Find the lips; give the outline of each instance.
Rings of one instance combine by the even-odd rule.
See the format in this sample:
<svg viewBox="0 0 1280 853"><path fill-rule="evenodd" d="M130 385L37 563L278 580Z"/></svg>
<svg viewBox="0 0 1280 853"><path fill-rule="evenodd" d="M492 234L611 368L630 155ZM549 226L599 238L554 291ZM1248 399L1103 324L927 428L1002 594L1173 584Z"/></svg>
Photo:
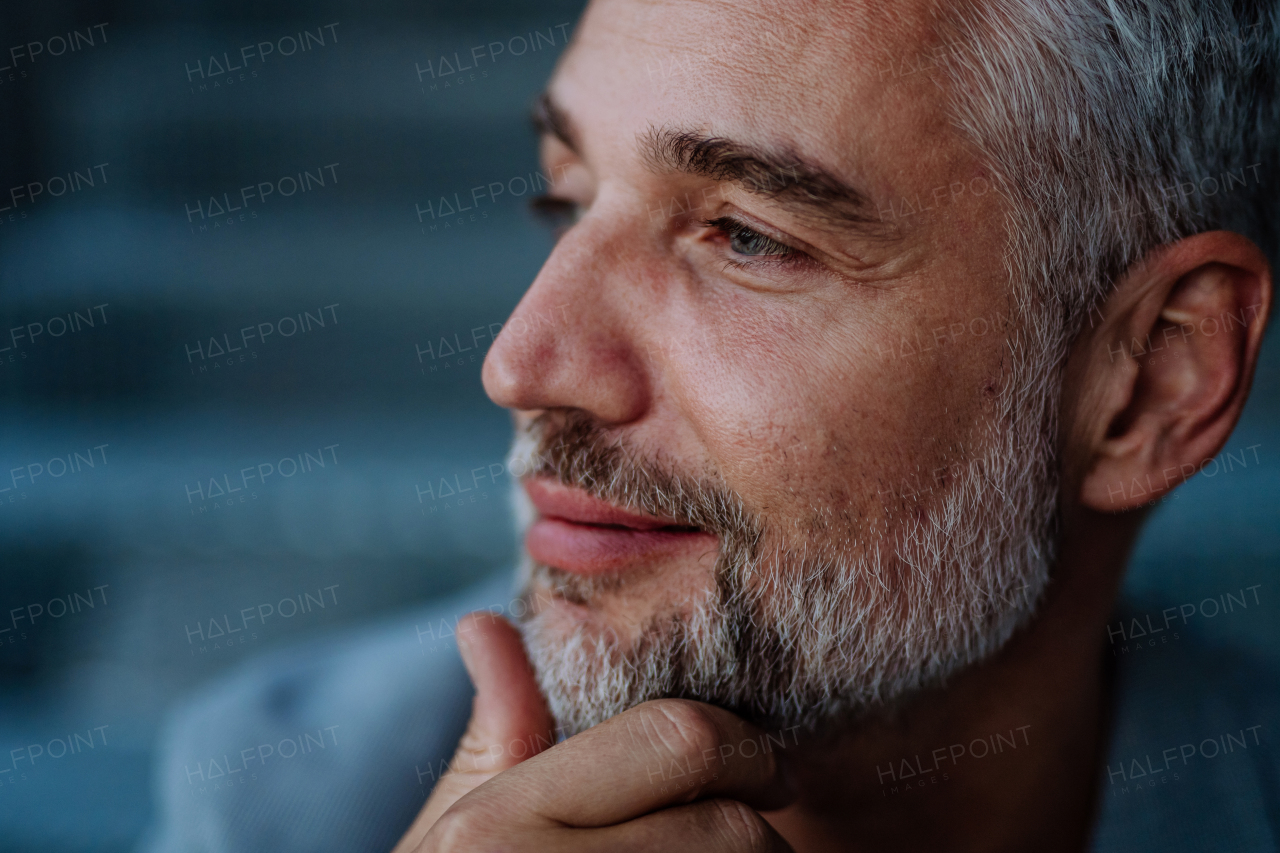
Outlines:
<svg viewBox="0 0 1280 853"><path fill-rule="evenodd" d="M526 479L523 484L540 517L526 531L525 544L529 555L538 562L577 574L594 576L620 573L664 560L698 555L719 545L716 536L671 520L626 510L596 498L581 490L544 477Z"/></svg>

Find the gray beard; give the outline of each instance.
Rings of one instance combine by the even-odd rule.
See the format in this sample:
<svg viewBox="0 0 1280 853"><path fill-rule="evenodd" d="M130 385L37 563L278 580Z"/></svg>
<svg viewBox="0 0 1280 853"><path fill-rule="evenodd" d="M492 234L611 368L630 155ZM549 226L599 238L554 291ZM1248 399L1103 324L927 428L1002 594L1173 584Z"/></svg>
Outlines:
<svg viewBox="0 0 1280 853"><path fill-rule="evenodd" d="M524 559L520 571L526 615L519 627L551 712L568 735L582 731L645 701L666 697L690 698L724 707L766 728L822 730L943 683L958 670L994 654L1031 615L1048 582L1058 492L1049 448L1008 430L957 470L950 481L876 532L839 529L830 511L814 510L798 552L777 528L747 512L738 498L719 484L690 480L636 457L580 418L553 433L545 421L516 437L507 470L553 476L621 505L669 517L716 533L721 540L711 592L698 601L678 602L643 625L600 632L580 623L567 632L537 599L548 594L590 607L593 598L627 579L586 579ZM534 516L522 489L516 489L517 516L523 530Z"/></svg>

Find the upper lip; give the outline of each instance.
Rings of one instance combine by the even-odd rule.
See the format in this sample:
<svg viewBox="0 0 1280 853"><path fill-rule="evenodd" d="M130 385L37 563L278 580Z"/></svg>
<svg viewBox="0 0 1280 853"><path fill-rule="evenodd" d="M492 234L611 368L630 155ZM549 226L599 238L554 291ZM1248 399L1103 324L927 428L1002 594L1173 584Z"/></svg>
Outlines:
<svg viewBox="0 0 1280 853"><path fill-rule="evenodd" d="M678 521L626 510L595 497L582 490L545 477L536 477L525 480L523 485L527 494L541 516L545 518L556 518L574 523L622 527L643 531L649 531L675 527L691 531L695 529Z"/></svg>

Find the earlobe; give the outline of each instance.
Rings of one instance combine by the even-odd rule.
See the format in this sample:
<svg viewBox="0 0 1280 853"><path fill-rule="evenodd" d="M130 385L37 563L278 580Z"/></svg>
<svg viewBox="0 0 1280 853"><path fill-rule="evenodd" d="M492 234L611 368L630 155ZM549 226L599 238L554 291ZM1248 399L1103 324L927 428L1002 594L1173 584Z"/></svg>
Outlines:
<svg viewBox="0 0 1280 853"><path fill-rule="evenodd" d="M1103 308L1103 324L1085 338L1081 375L1075 378L1083 399L1091 401L1075 414L1086 422L1075 426L1074 440L1088 444L1085 472L1079 480L1079 502L1098 512L1118 512L1140 508L1165 494L1213 460L1233 430L1246 399L1271 299L1270 269L1260 250L1244 237L1222 231L1193 236L1163 250L1125 276Z"/></svg>

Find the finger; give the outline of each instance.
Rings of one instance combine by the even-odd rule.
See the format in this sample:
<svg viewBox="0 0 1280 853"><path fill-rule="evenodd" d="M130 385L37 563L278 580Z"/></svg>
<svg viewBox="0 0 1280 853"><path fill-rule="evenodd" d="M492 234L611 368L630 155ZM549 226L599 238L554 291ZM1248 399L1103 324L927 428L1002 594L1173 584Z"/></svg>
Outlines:
<svg viewBox="0 0 1280 853"><path fill-rule="evenodd" d="M476 690L471 719L445 775L440 780L420 813L393 853L414 850L441 815L458 800L496 774L554 745L554 722L539 689L518 633L507 620L482 610L463 617L457 625L458 649Z"/></svg>
<svg viewBox="0 0 1280 853"><path fill-rule="evenodd" d="M554 745L554 722L541 693L518 631L505 619L482 610L464 617L458 624L459 651L476 690L471 720L457 753L453 770L496 774Z"/></svg>
<svg viewBox="0 0 1280 853"><path fill-rule="evenodd" d="M704 853L795 853L790 845L759 812L736 800L717 798L658 811L615 826L584 830L561 830L550 849L567 853L571 851L603 850L616 851L693 850Z"/></svg>
<svg viewBox="0 0 1280 853"><path fill-rule="evenodd" d="M795 797L779 758L779 750L794 745L798 727L766 733L722 708L686 700L665 699L644 703L570 739L543 754L496 777L467 798L467 811L518 821L531 830L557 823L578 827L601 827L628 821L648 813L706 798L725 797L765 810L783 807Z"/></svg>
<svg viewBox="0 0 1280 853"><path fill-rule="evenodd" d="M648 853L655 850L687 850L702 853L794 853L793 848L757 811L736 800L717 798L662 810L613 826L586 829L553 825L513 832L509 825L453 813L446 820L449 824L449 849L470 850L536 851L540 853L592 853L605 850L615 853Z"/></svg>

